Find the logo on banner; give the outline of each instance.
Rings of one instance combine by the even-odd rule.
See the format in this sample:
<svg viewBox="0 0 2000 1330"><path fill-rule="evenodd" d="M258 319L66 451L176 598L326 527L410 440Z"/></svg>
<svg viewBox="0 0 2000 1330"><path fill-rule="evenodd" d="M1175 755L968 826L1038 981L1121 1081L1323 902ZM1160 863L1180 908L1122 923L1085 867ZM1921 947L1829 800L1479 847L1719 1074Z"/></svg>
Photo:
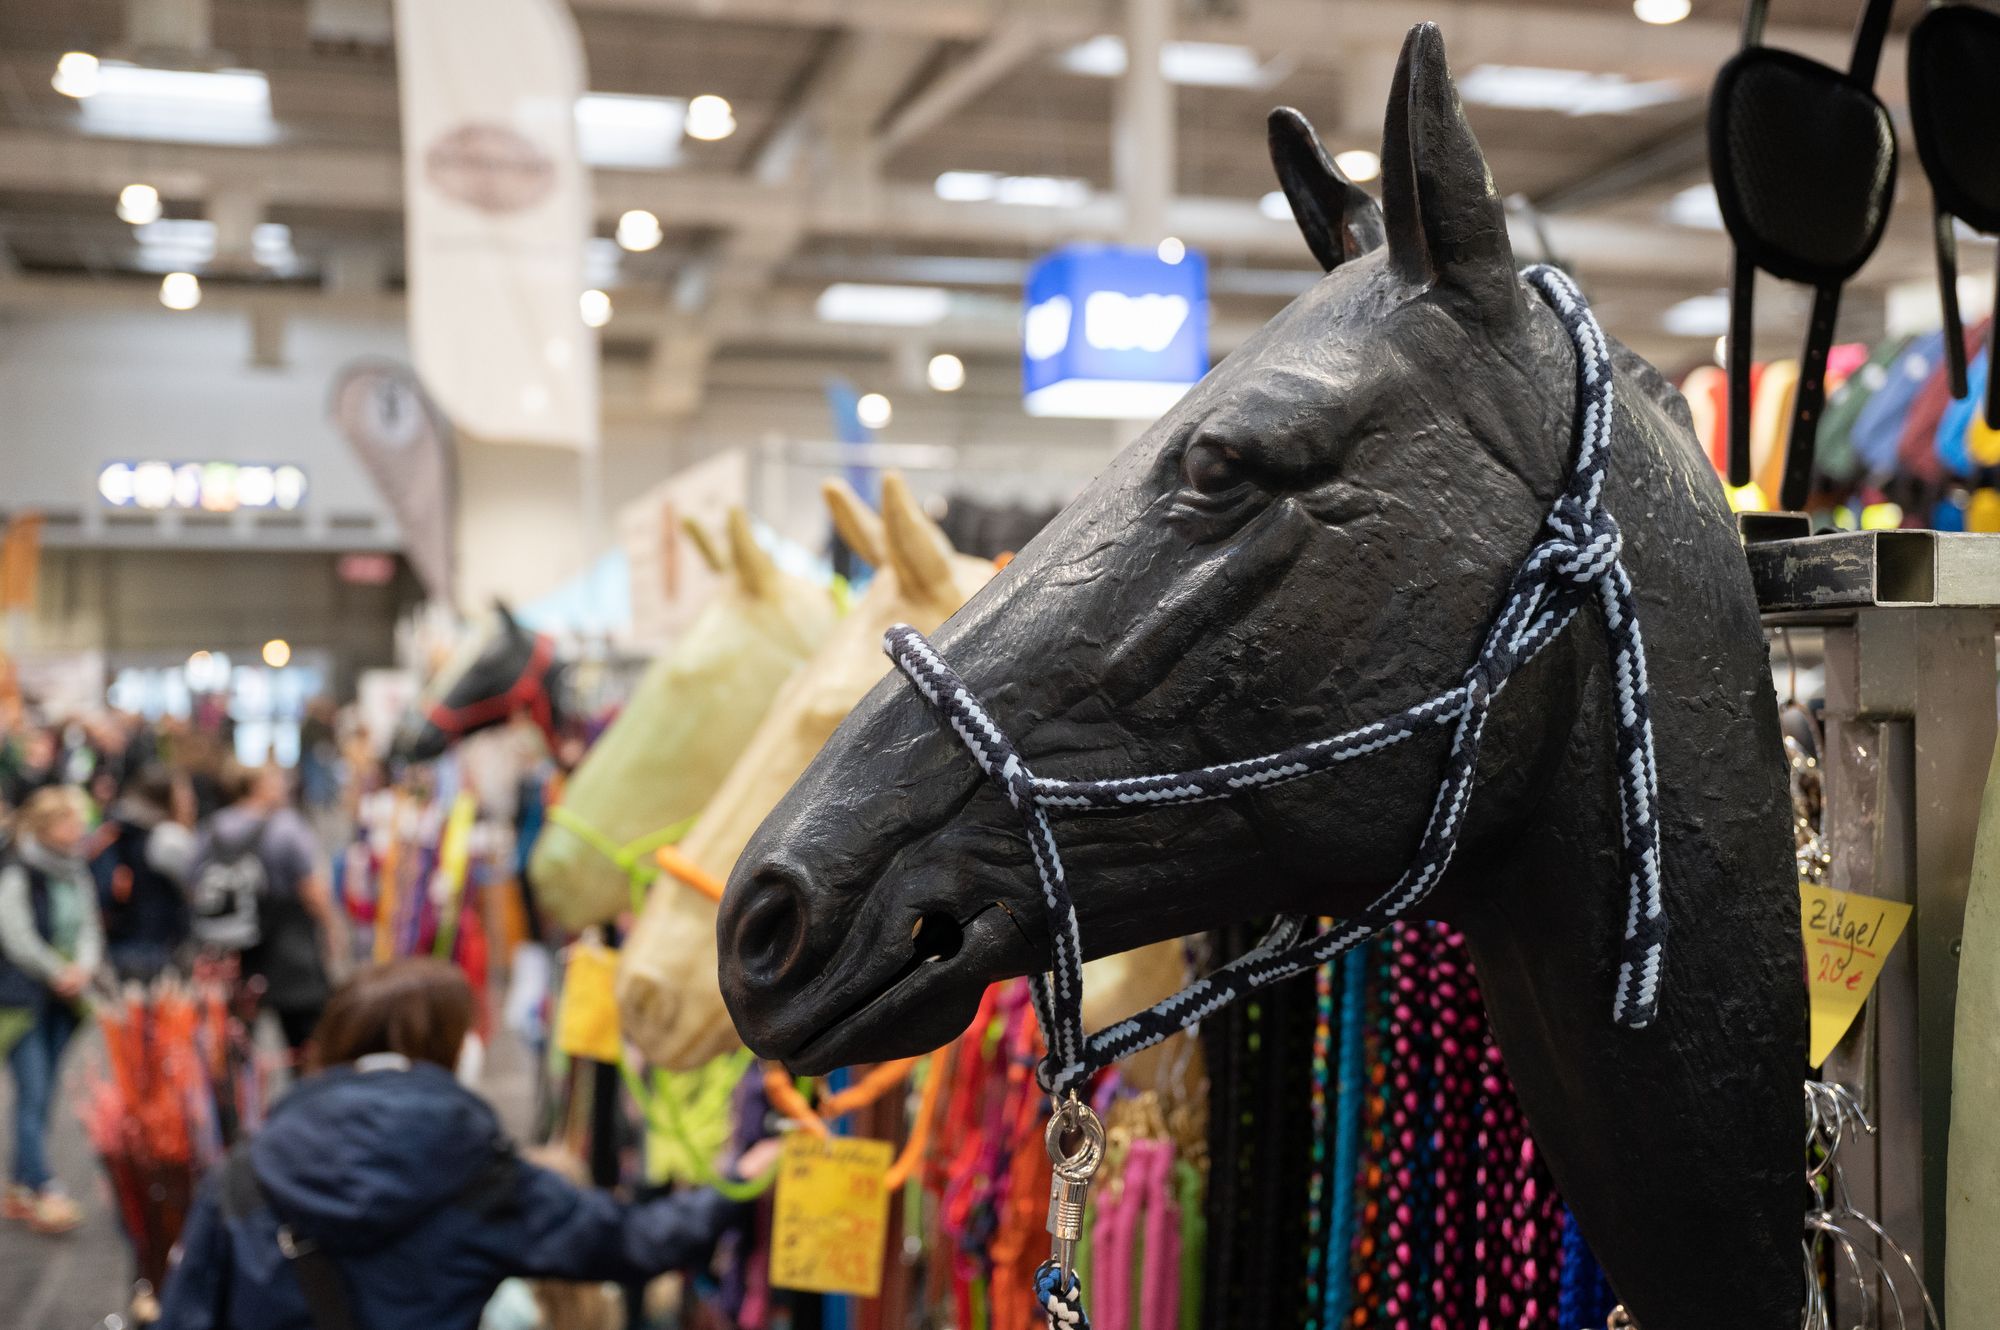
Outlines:
<svg viewBox="0 0 2000 1330"><path fill-rule="evenodd" d="M548 200L556 185L556 166L552 159L529 139L508 126L492 123L470 123L456 127L437 138L425 154L425 179L446 196L487 213L502 214L524 211Z"/></svg>

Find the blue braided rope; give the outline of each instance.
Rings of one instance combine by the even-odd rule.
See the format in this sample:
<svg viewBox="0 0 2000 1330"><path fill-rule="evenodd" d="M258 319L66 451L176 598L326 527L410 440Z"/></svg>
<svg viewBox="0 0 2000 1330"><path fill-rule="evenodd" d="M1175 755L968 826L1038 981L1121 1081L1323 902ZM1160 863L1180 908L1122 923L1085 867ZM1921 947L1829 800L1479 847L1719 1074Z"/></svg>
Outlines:
<svg viewBox="0 0 2000 1330"><path fill-rule="evenodd" d="M1574 1214L1565 1208L1562 1215L1563 1222L1559 1295L1559 1324L1566 1328L1604 1325L1616 1303L1616 1299L1600 1266L1578 1228Z"/></svg>
<svg viewBox="0 0 2000 1330"><path fill-rule="evenodd" d="M1366 982L1373 963L1374 944L1364 941L1340 960L1339 1070L1336 1079L1332 1212L1329 1224L1326 1261L1328 1274L1322 1323L1333 1330L1344 1325L1352 1303L1351 1259L1356 1237L1356 1173L1360 1144L1362 1111L1367 1094L1363 1021L1367 1001Z"/></svg>
<svg viewBox="0 0 2000 1330"><path fill-rule="evenodd" d="M1338 958L1317 968L1315 975L1315 1024L1312 1048L1311 1137L1306 1244L1306 1306L1304 1330L1321 1330L1324 1282L1334 1277L1331 1254L1322 1237L1328 1226L1329 1189L1339 1191L1338 1173L1329 1171L1328 1098L1338 1093L1336 1068L1339 1056L1339 1028L1335 1020L1335 993L1340 962Z"/></svg>
<svg viewBox="0 0 2000 1330"><path fill-rule="evenodd" d="M1046 1261L1035 1271L1034 1282L1035 1296L1045 1315L1050 1330L1090 1330L1089 1319L1082 1306L1082 1291L1080 1281L1073 1271L1069 1273L1065 1282L1058 1266L1052 1261Z"/></svg>
<svg viewBox="0 0 2000 1330"><path fill-rule="evenodd" d="M1051 968L1030 985L1051 1047L1041 1080L1059 1096L1103 1067L1165 1038L1260 988L1319 966L1377 933L1425 898L1450 865L1473 790L1483 732L1492 703L1514 673L1557 637L1593 597L1603 615L1616 694L1617 768L1629 902L1613 998L1612 1020L1625 1028L1644 1029L1657 1014L1665 932L1656 819L1657 787L1643 642L1617 523L1601 502L1613 427L1613 366L1604 336L1575 285L1560 270L1537 264L1522 275L1559 318L1576 351L1575 454L1568 483L1515 576L1476 659L1459 683L1384 720L1258 757L1169 774L1092 780L1037 777L978 699L921 634L899 623L884 636L888 654L1022 816L1051 933ZM1435 728L1452 735L1444 773L1415 857L1401 878L1357 915L1315 937L1306 937L1304 916L1283 916L1251 951L1146 1011L1086 1038L1081 1021L1082 948L1077 920L1048 810L1106 810L1199 802L1296 780L1378 752Z"/></svg>

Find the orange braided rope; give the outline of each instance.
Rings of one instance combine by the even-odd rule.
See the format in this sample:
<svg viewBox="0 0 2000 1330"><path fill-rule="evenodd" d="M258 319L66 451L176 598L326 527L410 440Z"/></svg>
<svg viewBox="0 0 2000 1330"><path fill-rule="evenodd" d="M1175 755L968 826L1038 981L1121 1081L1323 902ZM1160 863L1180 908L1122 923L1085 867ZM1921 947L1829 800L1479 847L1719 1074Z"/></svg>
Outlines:
<svg viewBox="0 0 2000 1330"><path fill-rule="evenodd" d="M767 1067L764 1076L766 1094L774 1106L808 1132L821 1138L829 1135L827 1122L879 1101L889 1091L905 1083L919 1058L908 1058L875 1065L852 1086L828 1096L816 1110L782 1067ZM910 1177L927 1146L930 1124L947 1071L949 1049L942 1061L934 1061L923 1088L920 1103L907 1140L885 1176L885 1184L891 1190L901 1187Z"/></svg>
<svg viewBox="0 0 2000 1330"><path fill-rule="evenodd" d="M827 1122L877 1102L887 1093L905 1082L918 1059L910 1058L876 1064L850 1087L825 1097L816 1110L781 1067L768 1067L764 1073L766 1093L774 1105L801 1126L817 1135L825 1135Z"/></svg>
<svg viewBox="0 0 2000 1330"><path fill-rule="evenodd" d="M925 1154L932 1122L941 1096L941 1091L949 1076L952 1046L948 1045L932 1058L921 1094L919 1106L904 1146L885 1177L885 1185L890 1190L898 1190L907 1182Z"/></svg>
<svg viewBox="0 0 2000 1330"><path fill-rule="evenodd" d="M719 903L724 893L725 883L672 845L664 845L655 850L655 859L661 869L710 900Z"/></svg>

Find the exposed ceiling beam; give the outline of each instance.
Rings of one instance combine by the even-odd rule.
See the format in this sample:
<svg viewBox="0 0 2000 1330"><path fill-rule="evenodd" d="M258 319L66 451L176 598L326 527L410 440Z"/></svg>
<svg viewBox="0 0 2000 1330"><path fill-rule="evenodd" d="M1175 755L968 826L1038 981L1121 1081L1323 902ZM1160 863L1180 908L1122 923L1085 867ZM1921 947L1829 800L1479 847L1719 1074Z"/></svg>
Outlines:
<svg viewBox="0 0 2000 1330"><path fill-rule="evenodd" d="M694 19L910 33L937 38L969 39L983 35L1001 19L1029 6L1001 0L570 0L577 10L680 17ZM1059 12L1058 5L1048 4L1047 12Z"/></svg>
<svg viewBox="0 0 2000 1330"><path fill-rule="evenodd" d="M930 57L935 44L929 37L899 32L857 32L842 35L830 55L822 62L787 118L767 140L752 166L750 177L759 187L847 198L865 208L879 181L878 159L871 140L872 127ZM719 239L699 261L704 271L665 307L671 325L653 346L646 389L647 405L670 417L688 417L699 411L708 362L718 343L718 328L744 316L807 234L804 210L790 208L767 213L757 226L738 226Z"/></svg>
<svg viewBox="0 0 2000 1330"><path fill-rule="evenodd" d="M1395 45L1416 22L1437 21L1443 29L1456 66L1472 61L1534 65L1556 60L1647 77L1681 77L1706 85L1717 66L1740 46L1740 27L1734 19L1693 18L1665 27L1642 26L1626 10L1504 3L1437 3L1433 0L1240 0L1235 14L1181 21L1177 37L1241 43L1315 63L1339 63L1353 50ZM1041 30L1049 45L1078 34L1119 31L1116 6L1101 0L792 0L571 0L578 9L688 18L918 33L941 39L982 40L1006 24ZM1844 67L1853 40L1847 25L1809 26L1780 23L1768 28L1765 41ZM1905 62L1902 38L1893 36L1885 46L1878 90L1891 102L1901 98Z"/></svg>
<svg viewBox="0 0 2000 1330"><path fill-rule="evenodd" d="M1034 249L1078 239L1116 239L1124 221L1117 199L1101 194L1075 210L998 206L944 201L923 185L891 182L876 189L830 191L787 184L765 184L732 175L600 171L594 176L597 215L606 228L628 208L650 208L668 223L730 230L1003 245ZM402 181L396 152L301 147L273 154L181 145L148 145L142 152L124 143L21 130L0 132L0 190L103 194L108 200L135 177L150 179L171 199L203 199L218 190L254 185L269 207L304 205L394 213L401 205ZM1547 219L1557 247L1587 272L1720 273L1727 254L1722 237L1660 225L1563 215ZM1265 218L1251 200L1182 197L1174 201L1168 219L1175 235L1218 256L1297 262L1301 243L1292 224Z"/></svg>
<svg viewBox="0 0 2000 1330"><path fill-rule="evenodd" d="M1011 20L1003 22L962 60L941 72L929 85L903 105L881 129L877 147L884 158L933 129L1058 39L1047 24ZM1068 30L1072 39L1087 35L1094 24L1079 21Z"/></svg>

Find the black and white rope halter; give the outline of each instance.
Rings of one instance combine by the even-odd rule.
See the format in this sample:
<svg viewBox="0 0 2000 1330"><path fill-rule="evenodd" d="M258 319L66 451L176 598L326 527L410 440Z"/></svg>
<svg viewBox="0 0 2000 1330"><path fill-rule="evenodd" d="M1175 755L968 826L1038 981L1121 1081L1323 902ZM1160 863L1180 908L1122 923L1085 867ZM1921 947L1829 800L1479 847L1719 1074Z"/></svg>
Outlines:
<svg viewBox="0 0 2000 1330"><path fill-rule="evenodd" d="M1475 661L1456 685L1387 719L1263 756L1172 774L1091 780L1038 777L971 691L920 633L906 625L893 626L884 637L887 652L1023 817L1053 935L1051 969L1032 983L1051 1052L1041 1072L1044 1086L1058 1099L1110 1063L1152 1045L1252 992L1321 964L1381 930L1425 898L1449 866L1473 790L1483 729L1493 702L1513 674L1563 631L1594 592L1604 614L1616 694L1617 764L1629 899L1612 1011L1613 1022L1635 1030L1648 1026L1657 1012L1665 932L1656 816L1657 784L1643 643L1617 524L1601 503L1613 423L1613 369L1604 336L1577 287L1558 269L1538 264L1522 274L1559 317L1576 350L1577 386L1573 470L1520 569ZM1282 916L1251 951L1143 1012L1086 1038L1081 1019L1082 948L1076 914L1048 813L1053 809L1095 811L1202 802L1303 778L1447 726L1453 731L1447 764L1414 860L1394 884L1357 916L1312 937L1303 915Z"/></svg>

